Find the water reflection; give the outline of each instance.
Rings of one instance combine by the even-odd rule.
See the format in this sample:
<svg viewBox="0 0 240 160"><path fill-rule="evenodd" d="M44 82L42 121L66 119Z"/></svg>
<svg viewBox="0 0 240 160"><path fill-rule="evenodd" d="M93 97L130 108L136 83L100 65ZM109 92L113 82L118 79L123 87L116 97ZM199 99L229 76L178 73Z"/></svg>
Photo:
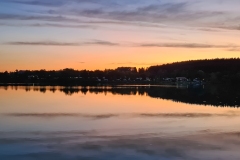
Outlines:
<svg viewBox="0 0 240 160"><path fill-rule="evenodd" d="M240 114L240 113L224 113L220 114L214 113L154 113L149 113L121 114L99 114L95 115L91 114L69 113L9 113L5 114L1 114L5 116L16 117L29 117L48 118L67 117L73 117L88 118L97 120L101 119L114 118L112 117L131 118L149 118L147 117L153 118L151 117L160 118L195 118L214 117L230 117L239 116Z"/></svg>
<svg viewBox="0 0 240 160"><path fill-rule="evenodd" d="M55 93L57 91L63 92L65 94L70 96L74 94L82 93L85 95L88 93L100 94L127 95L139 95L148 96L154 98L158 98L175 101L176 102L182 102L190 104L209 105L223 107L240 107L240 88L239 90L235 88L230 87L204 86L192 87L180 86L182 87L176 86L164 86L158 85L152 86L146 85L144 86L71 86L67 87L61 86L0 86L0 89L3 88L6 90L10 89L14 90L23 89L27 92L32 91L38 91L44 93L48 91Z"/></svg>
<svg viewBox="0 0 240 160"><path fill-rule="evenodd" d="M101 135L96 132L71 132L56 132L46 133L42 132L34 133L19 133L18 137L15 133L6 133L1 135L0 143L0 159L36 159L40 160L51 159L98 159L102 160L109 159L114 159L118 160L123 159L129 160L133 159L148 160L146 159L171 160L190 160L194 159L199 160L209 160L228 159L230 155L230 160L238 160L240 155L238 150L240 143L239 132L207 134L198 133L194 135L188 135L170 138L159 133L153 133L134 135L117 135L111 136ZM9 155L10 147L1 148L3 145L7 146L10 144L15 144L15 151ZM24 138L26 136L29 138Z"/></svg>
<svg viewBox="0 0 240 160"><path fill-rule="evenodd" d="M240 159L240 154L239 150L240 144L240 120L239 101L239 93L236 89L211 87L194 87L156 86L79 86L72 87L60 86L1 86L0 91L0 159L15 160L34 160L57 159L61 160L70 159L91 159L104 160L108 159L115 160L153 160L212 160L227 159L236 160ZM226 106L224 107L209 107L209 105L216 106Z"/></svg>

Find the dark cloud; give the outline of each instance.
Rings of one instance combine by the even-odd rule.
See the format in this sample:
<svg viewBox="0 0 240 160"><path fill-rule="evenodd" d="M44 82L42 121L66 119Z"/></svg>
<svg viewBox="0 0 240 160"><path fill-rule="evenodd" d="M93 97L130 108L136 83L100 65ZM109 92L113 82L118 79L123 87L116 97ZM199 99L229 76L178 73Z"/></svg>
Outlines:
<svg viewBox="0 0 240 160"><path fill-rule="evenodd" d="M216 45L208 44L192 43L141 43L143 44L139 44L135 46L146 47L158 47L175 48L228 48L237 47L239 46L229 45Z"/></svg>
<svg viewBox="0 0 240 160"><path fill-rule="evenodd" d="M220 32L223 31L217 28L197 28L197 30L209 32Z"/></svg>
<svg viewBox="0 0 240 160"><path fill-rule="evenodd" d="M65 11L65 14L77 16L81 16L91 18L99 18L109 20L114 20L130 22L143 22L156 24L163 23L172 23L170 24L178 23L183 24L187 23L191 24L196 21L203 19L214 17L218 17L226 14L225 12L217 11L199 11L195 10L195 11L190 10L191 7L190 7L192 3L188 2L184 2L180 3L153 3L149 5L142 7L134 8L131 10L123 9L110 10L112 9L102 7L91 9L86 9L82 8L78 9L73 9ZM60 14L60 12L56 10L52 13L56 14Z"/></svg>
<svg viewBox="0 0 240 160"><path fill-rule="evenodd" d="M160 3L154 4L154 3L143 7L139 7L130 11L123 9L113 10L105 5L105 7L101 7L97 8L87 9L80 7L78 9L60 10L55 9L49 10L47 14L38 16L10 15L0 15L0 19L8 19L31 20L42 20L53 21L51 20L58 21L72 21L77 22L77 20L64 17L58 15L71 15L84 17L95 18L99 18L109 20L113 20L131 22L148 22L153 23L172 22L181 21L181 22L190 20L195 21L196 19L209 17L216 16L223 14L223 12L210 11L206 11L202 12L198 11L193 12L188 10L189 3L184 2L182 3L164 3L158 4ZM41 1L36 0L32 1L11 1L13 2L30 4L41 5L41 4L50 6L55 5L57 6L66 2L62 1ZM108 3L99 2L102 4L106 4ZM74 1L80 3L82 1ZM112 2L107 2L110 4Z"/></svg>
<svg viewBox="0 0 240 160"><path fill-rule="evenodd" d="M186 10L186 6L189 4L185 2L183 3L157 3L153 1L152 0L152 4L146 6L140 7L136 7L140 4L135 4L135 9L129 10L123 8L119 9L113 10L107 6L89 9L81 8L77 9L65 10L64 13L68 15L82 16L92 18L99 18L111 20L141 22L150 22L154 23L162 21L167 19L176 17L179 13L181 17L186 17L187 13L182 14L187 11ZM59 14L63 11L55 10L50 10L52 11L48 13L55 14ZM110 0L108 4L111 4ZM127 6L127 2L125 5ZM103 4L105 3L100 3Z"/></svg>
<svg viewBox="0 0 240 160"><path fill-rule="evenodd" d="M40 27L49 27L68 28L80 28L95 29L100 28L102 27L98 25L114 25L133 26L144 27L159 28L163 28L167 27L165 25L157 24L152 24L140 22L121 21L117 20L97 20L92 21L90 20L86 21L80 20L76 18L71 18L63 16L49 15L39 15L31 16L23 15L5 14L1 14L0 12L0 20L14 20L31 21L38 20L36 21L56 22L58 23L41 23L23 24L1 23L0 25L17 27L21 26ZM64 23L68 21L68 24ZM69 23L73 23L74 24L69 24Z"/></svg>
<svg viewBox="0 0 240 160"><path fill-rule="evenodd" d="M50 41L45 41L29 42L23 41L7 42L3 44L10 45L21 45L19 46L23 45L38 46L76 46L93 45L110 46L116 46L121 45L117 43L113 43L108 41L96 40L92 40L94 41L89 41L77 43L73 42L75 43L62 42Z"/></svg>
<svg viewBox="0 0 240 160"><path fill-rule="evenodd" d="M56 15L25 15L9 14L1 14L0 12L0 20L21 20L28 21L37 20L46 21L65 22L77 22L77 19L70 18L64 17L66 16Z"/></svg>
<svg viewBox="0 0 240 160"><path fill-rule="evenodd" d="M231 49L227 49L227 51L236 52L240 52L240 48L229 48Z"/></svg>
<svg viewBox="0 0 240 160"><path fill-rule="evenodd" d="M120 6L119 4L110 0L111 1L107 0L73 0L69 1L63 0L50 0L52 1L46 0L2 0L2 2L13 3L28 5L42 6L49 7L59 7L74 4L82 5L83 4L95 4L99 5L116 6Z"/></svg>
<svg viewBox="0 0 240 160"><path fill-rule="evenodd" d="M14 42L8 42L4 44L11 45L25 45L40 46L77 46L80 44L76 43L71 43L59 42L47 41L43 42L45 41L39 42L29 42L18 41Z"/></svg>
<svg viewBox="0 0 240 160"><path fill-rule="evenodd" d="M67 3L67 1L59 0L50 0L52 1L46 0L3 0L3 2L14 3L29 5L43 6L50 7L58 7L63 5Z"/></svg>
<svg viewBox="0 0 240 160"><path fill-rule="evenodd" d="M97 40L92 40L94 41L85 42L81 44L90 45L101 45L106 46L104 45L109 46L116 46L120 45L120 44L107 41Z"/></svg>
<svg viewBox="0 0 240 160"><path fill-rule="evenodd" d="M83 17L94 18L93 24L97 17L104 21L95 23L109 23L114 24L127 25L131 24L146 27L153 26L164 23L172 25L177 24L182 26L209 27L213 24L218 23L222 23L226 22L226 21L232 25L238 23L239 16L236 13L227 11L212 7L212 9L202 9L203 6L197 7L199 5L211 5L209 4L201 3L197 1L193 1L187 0L179 2L175 1L167 1L149 0L148 3L140 0L138 1L123 1L101 0L73 0L69 1L63 0L55 0L51 1L47 0L2 0L2 2L9 3L15 3L29 5L39 6L43 6L46 8L43 10L30 11L30 13L26 15L16 14L18 15L13 15L1 14L0 19L11 20L32 20L66 22L72 22L81 23L76 17ZM233 27L234 29L239 30L239 26L237 27ZM231 29L231 27L227 27L224 29ZM233 2L229 2L229 4L234 4ZM76 18L68 18L72 16Z"/></svg>
<svg viewBox="0 0 240 160"><path fill-rule="evenodd" d="M135 47L151 47L170 48L180 48L205 49L212 48L229 49L229 51L238 51L238 50L240 47L240 46L234 45L219 45L211 44L191 43L145 43L133 44L135 43L124 44L107 41L99 40L93 40L89 41L85 41L77 43L78 42L70 42L72 43L66 42L46 41L39 41L33 42L21 41L7 42L3 44L10 45L18 45L45 46L86 46L90 45L109 46L116 46ZM125 63L130 64L135 64L137 63L127 62ZM143 65L141 64L148 65L145 63L138 63L138 65ZM123 63L110 63L113 64L125 64Z"/></svg>
<svg viewBox="0 0 240 160"><path fill-rule="evenodd" d="M238 26L217 26L216 28L224 29L231 30L239 30L240 32L240 25L236 25Z"/></svg>
<svg viewBox="0 0 240 160"><path fill-rule="evenodd" d="M8 26L8 24L4 23L0 23L0 26Z"/></svg>
<svg viewBox="0 0 240 160"><path fill-rule="evenodd" d="M0 12L0 20L14 20L31 21L40 21L39 23L26 24L21 24L5 23L1 23L0 25L13 26L17 26L15 27L22 26L42 27L50 27L69 28L90 28L95 29L101 26L96 26L99 24L106 24L125 25L134 25L145 26L156 27L160 27L160 25L151 25L125 22L117 21L86 21L80 20L76 18L70 18L65 16L55 15L31 15L33 16L26 15L6 14L1 14ZM58 22L56 23L40 23L42 21L53 22ZM67 23L64 22L69 22Z"/></svg>
<svg viewBox="0 0 240 160"><path fill-rule="evenodd" d="M139 6L138 11L143 12L151 12L162 11L172 13L181 12L186 9L186 8L188 4L188 2L182 2L180 3L164 3L160 5L156 5L152 4L148 6L142 7L140 7Z"/></svg>
<svg viewBox="0 0 240 160"><path fill-rule="evenodd" d="M84 28L89 29L94 29L98 28L98 27L91 25L78 25L64 24L48 23L37 23L33 24L30 24L26 26L39 27L51 27L66 28L82 28L80 29Z"/></svg>

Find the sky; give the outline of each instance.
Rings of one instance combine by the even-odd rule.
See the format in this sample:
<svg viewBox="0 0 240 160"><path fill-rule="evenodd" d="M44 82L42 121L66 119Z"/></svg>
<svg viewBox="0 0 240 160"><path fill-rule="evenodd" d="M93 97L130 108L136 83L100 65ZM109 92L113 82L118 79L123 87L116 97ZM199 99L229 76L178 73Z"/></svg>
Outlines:
<svg viewBox="0 0 240 160"><path fill-rule="evenodd" d="M231 58L240 57L240 0L0 0L0 71L7 71L23 70L27 69L32 70L40 69L55 70L66 68L83 69L93 70L98 69L113 69L121 66L138 67L146 67L179 61L201 59L224 58Z"/></svg>

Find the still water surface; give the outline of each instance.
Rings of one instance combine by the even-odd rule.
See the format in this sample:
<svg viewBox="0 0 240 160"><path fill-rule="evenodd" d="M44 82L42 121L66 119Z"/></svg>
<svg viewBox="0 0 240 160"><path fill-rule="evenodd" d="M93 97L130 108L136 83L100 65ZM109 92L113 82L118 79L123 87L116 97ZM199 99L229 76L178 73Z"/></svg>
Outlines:
<svg viewBox="0 0 240 160"><path fill-rule="evenodd" d="M0 159L28 160L37 159L43 160L48 159L95 159L103 160L107 159L116 160L131 160L135 159L140 160L146 160L150 159L157 160L211 160L240 159L240 110L238 109L240 96L237 92L231 93L218 93L222 90L214 89L207 90L202 87L196 89L182 88L177 88L174 86L127 86L105 87L79 87L9 86L2 86L0 89Z"/></svg>

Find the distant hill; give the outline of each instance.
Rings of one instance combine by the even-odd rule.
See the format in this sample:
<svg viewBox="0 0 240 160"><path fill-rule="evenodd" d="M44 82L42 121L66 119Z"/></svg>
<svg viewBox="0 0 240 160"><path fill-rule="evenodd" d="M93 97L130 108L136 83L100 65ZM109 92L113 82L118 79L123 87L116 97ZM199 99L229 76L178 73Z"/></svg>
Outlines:
<svg viewBox="0 0 240 160"><path fill-rule="evenodd" d="M194 78L205 79L206 81L217 82L229 82L240 83L240 58L233 58L231 59L216 59L194 60L180 62L177 62L169 64L160 65L156 66L152 66L147 69L147 71L151 76L155 76L157 75L160 77L185 77L193 79Z"/></svg>
<svg viewBox="0 0 240 160"><path fill-rule="evenodd" d="M190 71L195 70L193 71L200 70L201 70L207 73L213 72L217 72L232 71L236 72L240 71L240 58L235 58L233 59L212 59L198 60L194 60L179 62L172 63L170 64L166 64L162 65L152 66L148 68L148 71L153 72L155 72L161 70L172 71L170 72L177 70L186 70Z"/></svg>

